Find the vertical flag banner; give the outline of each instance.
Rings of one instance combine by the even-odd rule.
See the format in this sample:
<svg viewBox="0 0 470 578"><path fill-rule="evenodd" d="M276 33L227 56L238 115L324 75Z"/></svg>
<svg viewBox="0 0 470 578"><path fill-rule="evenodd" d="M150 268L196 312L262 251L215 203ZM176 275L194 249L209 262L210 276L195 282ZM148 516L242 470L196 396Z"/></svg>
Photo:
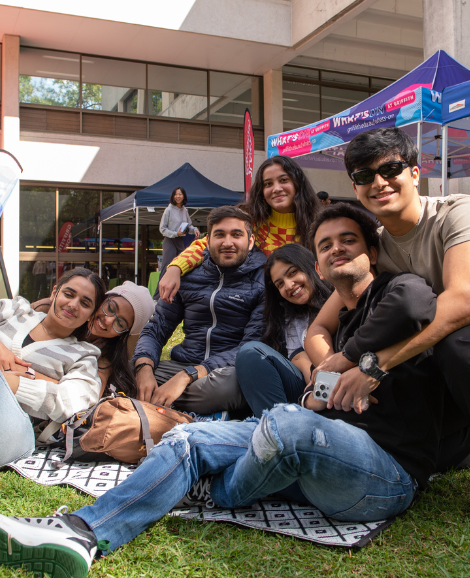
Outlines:
<svg viewBox="0 0 470 578"><path fill-rule="evenodd" d="M253 176L254 152L254 139L253 132L251 115L248 109L246 108L244 122L244 174L245 196L245 200L248 200Z"/></svg>
<svg viewBox="0 0 470 578"><path fill-rule="evenodd" d="M18 181L21 173L23 170L21 166L15 157L7 151L0 149L0 217L2 214L6 203Z"/></svg>

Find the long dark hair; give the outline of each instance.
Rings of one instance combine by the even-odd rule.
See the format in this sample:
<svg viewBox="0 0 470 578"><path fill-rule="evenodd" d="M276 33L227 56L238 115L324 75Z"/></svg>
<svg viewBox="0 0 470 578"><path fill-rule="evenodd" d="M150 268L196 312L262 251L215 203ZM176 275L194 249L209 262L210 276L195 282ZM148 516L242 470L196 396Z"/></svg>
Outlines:
<svg viewBox="0 0 470 578"><path fill-rule="evenodd" d="M277 249L268 257L265 268L265 305L264 314L266 325L266 330L262 340L280 353L286 353L283 338L285 328L293 319L307 315L310 323L311 323L333 290L331 286L321 280L315 270L315 258L309 250L297 244L288 244ZM302 305L294 305L283 298L271 279L271 269L278 260L288 265L293 265L299 270L304 273L314 290L309 303Z"/></svg>
<svg viewBox="0 0 470 578"><path fill-rule="evenodd" d="M241 208L247 211L253 218L256 237L263 224L267 223L272 210L265 199L264 195L263 174L266 168L275 164L279 164L292 180L295 188L294 204L297 233L300 237L300 243L305 247L309 248L309 228L311 224L320 210L321 206L313 188L303 171L293 159L285 156L275 156L264 161L259 168L257 172L253 183L250 190L249 201L243 204Z"/></svg>
<svg viewBox="0 0 470 578"><path fill-rule="evenodd" d="M176 187L172 192L170 198L170 204L176 206L177 204L175 200L175 195L178 190L183 194L183 200L182 205L184 206L186 205L188 200L187 198L187 194L184 188L182 187Z"/></svg>
<svg viewBox="0 0 470 578"><path fill-rule="evenodd" d="M89 327L92 325L96 312L103 301L106 289L104 283L97 274L86 268L79 267L69 270L63 274L55 285L56 295L52 303L53 313L57 316L55 309L56 298L62 286L75 277L82 277L88 279L93 284L95 291L95 302L93 311L89 319L83 324L74 330L72 333L79 341L85 341L89 336Z"/></svg>
<svg viewBox="0 0 470 578"><path fill-rule="evenodd" d="M131 397L136 397L137 393L137 389L134 376L130 368L128 357L127 346L129 335L129 330L113 338L99 338L92 343L101 350L100 360L105 362L106 366L100 366L100 369L107 369L111 366L111 371L104 390L103 395L107 395L111 392L109 388L111 384L115 386L118 392L122 392Z"/></svg>

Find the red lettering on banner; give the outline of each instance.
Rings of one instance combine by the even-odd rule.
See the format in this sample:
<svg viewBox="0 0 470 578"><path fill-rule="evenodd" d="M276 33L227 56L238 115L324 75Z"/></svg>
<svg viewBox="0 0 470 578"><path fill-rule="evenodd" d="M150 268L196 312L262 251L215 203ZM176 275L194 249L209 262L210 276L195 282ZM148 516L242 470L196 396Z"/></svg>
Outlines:
<svg viewBox="0 0 470 578"><path fill-rule="evenodd" d="M330 121L328 120L321 124L310 129L310 135L315 135L330 129Z"/></svg>
<svg viewBox="0 0 470 578"><path fill-rule="evenodd" d="M404 95L389 102L385 106L387 111L396 110L394 109L400 108L406 105L410 104L416 100L416 96L414 92L411 92Z"/></svg>

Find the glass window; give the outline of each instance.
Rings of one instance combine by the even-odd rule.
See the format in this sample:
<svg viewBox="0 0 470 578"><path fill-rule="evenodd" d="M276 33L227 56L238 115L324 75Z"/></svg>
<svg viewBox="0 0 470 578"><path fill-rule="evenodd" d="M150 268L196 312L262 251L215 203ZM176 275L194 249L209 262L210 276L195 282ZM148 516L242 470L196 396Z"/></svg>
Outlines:
<svg viewBox="0 0 470 578"><path fill-rule="evenodd" d="M41 252L50 252L55 251L55 188L29 187L20 186L20 251Z"/></svg>
<svg viewBox="0 0 470 578"><path fill-rule="evenodd" d="M67 271L77 268L86 268L98 274L99 272L99 261L91 261L85 260L80 262L60 262L59 265L58 275L58 279Z"/></svg>
<svg viewBox="0 0 470 578"><path fill-rule="evenodd" d="M20 279L19 294L27 299L31 302L50 296L56 280L55 275L55 261L45 261L40 260L36 261L24 261L20 262Z"/></svg>
<svg viewBox="0 0 470 578"><path fill-rule="evenodd" d="M124 261L133 260L135 249L135 226L133 223L125 224L116 224L112 223L108 224L104 223L103 228L102 243L103 241L103 259L106 254L113 255L120 255Z"/></svg>
<svg viewBox="0 0 470 578"><path fill-rule="evenodd" d="M19 84L19 92L20 102L56 106L79 108L79 88L80 58L78 54L74 54L20 47L20 54L19 71L20 75Z"/></svg>
<svg viewBox="0 0 470 578"><path fill-rule="evenodd" d="M235 74L214 72L210 72L210 121L243 124L244 120L244 114L247 107L251 112L253 125L259 125L263 125L261 106L262 102L261 89L262 84L260 78Z"/></svg>
<svg viewBox="0 0 470 578"><path fill-rule="evenodd" d="M300 67L290 66L283 66L283 74L290 76L295 76L301 78L307 78L315 80L319 80L319 72L318 70Z"/></svg>
<svg viewBox="0 0 470 578"><path fill-rule="evenodd" d="M369 85L369 77L363 76L354 75L346 74L335 71L321 71L321 78L322 82L334 82L344 84L359 85L357 86L368 87Z"/></svg>
<svg viewBox="0 0 470 578"><path fill-rule="evenodd" d="M194 70L152 65L148 65L149 114L157 116L201 120L207 120L207 72Z"/></svg>
<svg viewBox="0 0 470 578"><path fill-rule="evenodd" d="M320 111L320 87L316 85L288 80L283 80L283 100L284 130L287 131L321 120Z"/></svg>
<svg viewBox="0 0 470 578"><path fill-rule="evenodd" d="M333 88L329 87L322 87L322 114L323 118L326 118L350 108L369 97L369 92L365 92Z"/></svg>
<svg viewBox="0 0 470 578"><path fill-rule="evenodd" d="M133 193L121 192L104 191L102 194L102 209L107 208L120 201L123 200Z"/></svg>
<svg viewBox="0 0 470 578"><path fill-rule="evenodd" d="M82 107L86 109L110 111L141 114L145 112L146 64L84 56L82 56Z"/></svg>
<svg viewBox="0 0 470 578"><path fill-rule="evenodd" d="M64 254L73 253L78 254L86 252L96 252L96 248L98 244L97 222L100 202L99 191L59 189L59 205L58 242L59 260L66 258Z"/></svg>

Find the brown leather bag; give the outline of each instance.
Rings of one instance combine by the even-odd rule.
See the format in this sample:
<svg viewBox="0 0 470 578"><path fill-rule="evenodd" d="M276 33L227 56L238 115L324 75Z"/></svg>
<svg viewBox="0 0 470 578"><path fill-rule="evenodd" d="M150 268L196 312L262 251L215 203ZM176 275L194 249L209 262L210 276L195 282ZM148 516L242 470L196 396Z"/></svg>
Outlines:
<svg viewBox="0 0 470 578"><path fill-rule="evenodd" d="M160 441L164 433L170 430L177 424L189 423L193 421L190 416L167 407L154 405L147 402L141 402L122 394L118 394L101 400L94 406L83 412L79 412L62 425L61 441L53 445L65 447L66 453L64 460L71 459L83 461L102 460L111 457L116 460L128 463L137 463L148 455L153 446Z"/></svg>

